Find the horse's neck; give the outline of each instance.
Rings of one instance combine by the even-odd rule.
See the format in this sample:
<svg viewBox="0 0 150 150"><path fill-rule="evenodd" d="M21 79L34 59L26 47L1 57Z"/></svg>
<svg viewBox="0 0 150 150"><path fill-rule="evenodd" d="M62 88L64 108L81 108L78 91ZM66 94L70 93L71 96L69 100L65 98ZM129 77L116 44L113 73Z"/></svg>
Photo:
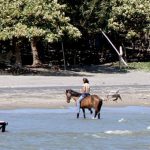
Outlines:
<svg viewBox="0 0 150 150"><path fill-rule="evenodd" d="M78 99L81 95L82 94L74 91L72 91L72 95L71 93L72 97L72 99L75 101L79 100Z"/></svg>
<svg viewBox="0 0 150 150"><path fill-rule="evenodd" d="M77 97L73 96L72 99L76 102L77 101L79 97Z"/></svg>

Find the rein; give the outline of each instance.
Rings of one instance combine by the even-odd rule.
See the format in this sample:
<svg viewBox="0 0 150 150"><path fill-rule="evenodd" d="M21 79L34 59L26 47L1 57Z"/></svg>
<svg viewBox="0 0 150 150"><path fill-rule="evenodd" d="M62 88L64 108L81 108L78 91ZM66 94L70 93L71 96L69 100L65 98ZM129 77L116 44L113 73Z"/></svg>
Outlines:
<svg viewBox="0 0 150 150"><path fill-rule="evenodd" d="M81 93L71 90L67 90L67 92L71 94L72 97L77 97L81 96Z"/></svg>

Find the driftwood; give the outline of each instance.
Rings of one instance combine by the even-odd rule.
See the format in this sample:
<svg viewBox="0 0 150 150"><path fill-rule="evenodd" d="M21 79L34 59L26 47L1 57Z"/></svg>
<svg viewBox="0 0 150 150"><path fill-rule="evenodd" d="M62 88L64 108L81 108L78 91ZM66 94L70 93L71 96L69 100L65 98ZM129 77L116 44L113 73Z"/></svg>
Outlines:
<svg viewBox="0 0 150 150"><path fill-rule="evenodd" d="M101 31L104 36L108 41L114 49L118 55L119 57L119 61L122 62L127 68L128 65L125 61L122 56L122 49L120 49L120 53L117 49L108 37L101 29Z"/></svg>
<svg viewBox="0 0 150 150"><path fill-rule="evenodd" d="M114 91L110 91L109 94L108 94L106 99L108 100L117 101L118 99L122 100L122 99L119 93L119 90L115 91L114 93Z"/></svg>
<svg viewBox="0 0 150 150"><path fill-rule="evenodd" d="M8 123L4 121L0 121L0 131L1 129L3 133L4 131L5 133L6 127L8 124Z"/></svg>

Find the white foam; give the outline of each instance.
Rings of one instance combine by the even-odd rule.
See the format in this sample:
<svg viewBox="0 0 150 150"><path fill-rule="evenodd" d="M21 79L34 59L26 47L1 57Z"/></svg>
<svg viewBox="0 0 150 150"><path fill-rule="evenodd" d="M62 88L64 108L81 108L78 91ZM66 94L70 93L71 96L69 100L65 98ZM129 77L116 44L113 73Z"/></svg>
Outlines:
<svg viewBox="0 0 150 150"><path fill-rule="evenodd" d="M147 130L150 130L150 126L149 127L148 125Z"/></svg>
<svg viewBox="0 0 150 150"><path fill-rule="evenodd" d="M93 121L94 120L98 118L92 117Z"/></svg>
<svg viewBox="0 0 150 150"><path fill-rule="evenodd" d="M93 137L97 138L101 138L101 136L96 134L92 134Z"/></svg>
<svg viewBox="0 0 150 150"><path fill-rule="evenodd" d="M127 121L123 118L119 119L118 122L121 122L119 123L123 122Z"/></svg>
<svg viewBox="0 0 150 150"><path fill-rule="evenodd" d="M132 132L128 130L112 130L114 131L110 130L105 132L107 134L117 134L115 135L122 134L131 134Z"/></svg>

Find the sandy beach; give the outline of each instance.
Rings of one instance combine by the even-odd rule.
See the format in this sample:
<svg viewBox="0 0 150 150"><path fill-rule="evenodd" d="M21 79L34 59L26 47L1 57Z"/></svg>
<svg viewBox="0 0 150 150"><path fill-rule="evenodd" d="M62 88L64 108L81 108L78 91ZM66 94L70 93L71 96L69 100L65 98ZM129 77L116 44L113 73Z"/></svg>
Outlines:
<svg viewBox="0 0 150 150"><path fill-rule="evenodd" d="M82 78L85 77L89 79L91 87L91 94L96 94L99 96L105 97L110 91L114 91L119 90L122 100L115 102L111 100L107 101L104 101L104 106L118 107L122 106L150 106L150 73L146 72L136 71L131 71L126 73L103 73L97 72L99 73L85 72L65 72L65 74L56 74L56 76L52 75L40 76L23 76L1 75L0 78L0 109L6 109L29 108L63 108L73 106L76 104L73 101L69 104L66 103L65 90L69 88L79 91L79 90L82 85Z"/></svg>

